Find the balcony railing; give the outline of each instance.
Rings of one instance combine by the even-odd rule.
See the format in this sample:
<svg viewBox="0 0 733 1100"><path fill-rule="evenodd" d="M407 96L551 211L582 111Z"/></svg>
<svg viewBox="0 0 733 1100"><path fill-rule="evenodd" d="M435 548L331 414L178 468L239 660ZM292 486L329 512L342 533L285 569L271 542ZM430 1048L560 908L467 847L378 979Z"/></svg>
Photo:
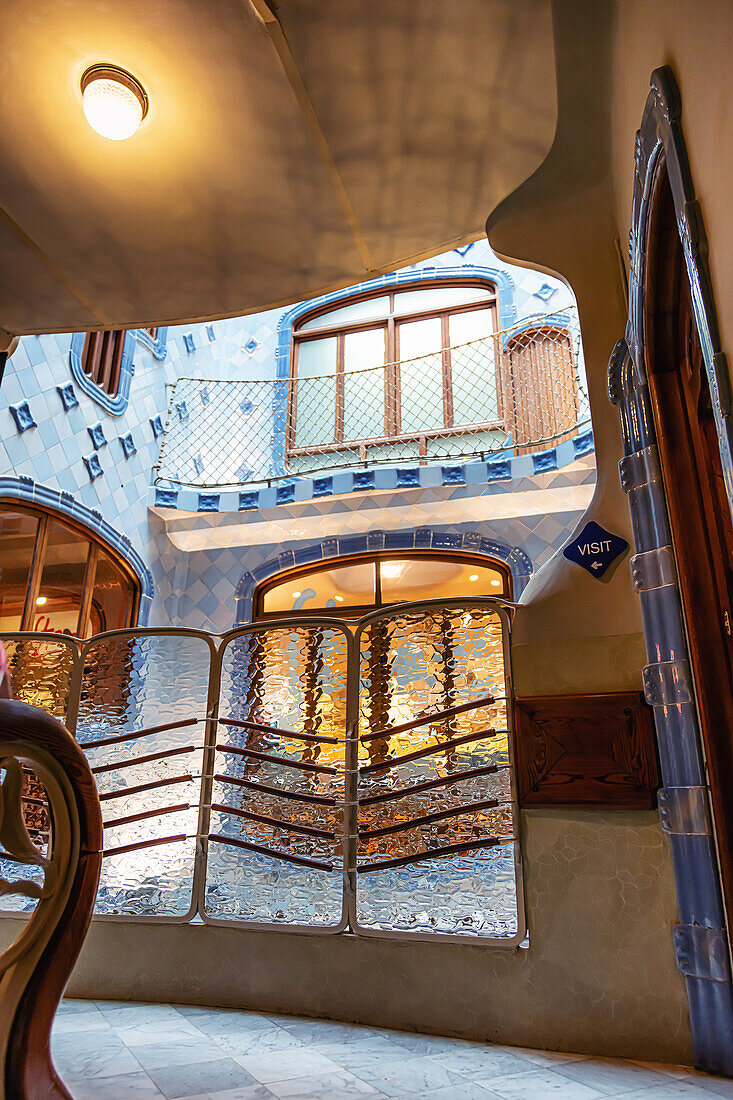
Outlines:
<svg viewBox="0 0 733 1100"><path fill-rule="evenodd" d="M360 467L482 458L499 453L519 454L550 447L578 433L590 420L577 315L567 313L541 316L472 342L401 362L337 374L287 379L225 381L184 377L178 379L171 397L155 482L204 488L226 488Z"/></svg>
<svg viewBox="0 0 733 1100"><path fill-rule="evenodd" d="M513 756L508 650L509 608L501 598L431 600L377 611L354 623L331 618L276 619L215 636L194 630L156 628L108 632L82 642L62 634L4 634L15 694L63 718L86 756L100 793L104 829L103 866L95 910L98 916L187 922L198 916L206 923L336 933L348 927L359 935L417 934L516 944L524 935ZM41 776L26 789L25 816L42 846L52 830ZM29 912L34 898L3 898L0 911ZM12 861L0 850L0 877L13 877Z"/></svg>

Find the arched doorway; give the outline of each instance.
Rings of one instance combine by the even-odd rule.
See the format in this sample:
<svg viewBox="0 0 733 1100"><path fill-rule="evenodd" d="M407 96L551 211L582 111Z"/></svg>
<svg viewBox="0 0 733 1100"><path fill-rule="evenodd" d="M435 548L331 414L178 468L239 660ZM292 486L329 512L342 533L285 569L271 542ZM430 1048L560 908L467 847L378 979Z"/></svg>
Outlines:
<svg viewBox="0 0 733 1100"><path fill-rule="evenodd" d="M660 153L653 177L646 244L647 256L644 284L644 338L649 392L657 433L660 462L665 488L705 752L724 891L729 915L733 910L733 805L730 798L733 775L733 530L700 334L697 326L664 149Z"/></svg>

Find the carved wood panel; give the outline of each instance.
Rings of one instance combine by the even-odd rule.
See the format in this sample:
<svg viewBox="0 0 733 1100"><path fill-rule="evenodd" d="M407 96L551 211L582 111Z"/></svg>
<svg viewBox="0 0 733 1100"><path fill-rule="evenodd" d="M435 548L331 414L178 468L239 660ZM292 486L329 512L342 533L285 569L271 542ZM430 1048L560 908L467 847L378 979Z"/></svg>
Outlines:
<svg viewBox="0 0 733 1100"><path fill-rule="evenodd" d="M656 805L656 791L660 784L652 714L640 692L588 695L564 695L516 699L514 705L517 778L520 805L524 808L547 806L574 806L620 808L651 808Z"/></svg>

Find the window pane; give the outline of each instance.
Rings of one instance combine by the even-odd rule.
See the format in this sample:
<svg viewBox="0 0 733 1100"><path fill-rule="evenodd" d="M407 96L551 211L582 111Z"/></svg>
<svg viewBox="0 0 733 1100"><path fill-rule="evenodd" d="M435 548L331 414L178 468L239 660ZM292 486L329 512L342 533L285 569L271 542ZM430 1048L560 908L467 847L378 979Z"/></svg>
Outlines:
<svg viewBox="0 0 733 1100"><path fill-rule="evenodd" d="M443 404L443 384L441 342L441 323L439 317L418 321L401 323L398 328L400 373L401 431L406 433L440 427L444 425Z"/></svg>
<svg viewBox="0 0 733 1100"><path fill-rule="evenodd" d="M128 579L105 552L100 550L97 561L91 613L91 624L87 631L87 635L125 627L129 624L132 594L132 588Z"/></svg>
<svg viewBox="0 0 733 1100"><path fill-rule="evenodd" d="M386 604L434 598L444 598L474 596L503 596L505 584L503 574L498 570L459 560L432 559L427 558L391 560L381 562L381 583L382 603Z"/></svg>
<svg viewBox="0 0 733 1100"><path fill-rule="evenodd" d="M298 345L297 364L297 379L294 384L296 405L295 411L296 423L295 446L300 447L312 446L333 442L335 438L335 424L337 337L328 337L302 342Z"/></svg>
<svg viewBox="0 0 733 1100"><path fill-rule="evenodd" d="M76 635L79 609L89 547L89 541L58 522L49 519L47 543L45 552L33 629Z"/></svg>
<svg viewBox="0 0 733 1100"><path fill-rule="evenodd" d="M455 346L489 336L494 332L493 319L493 310L489 308L451 314L448 320L450 345Z"/></svg>
<svg viewBox="0 0 733 1100"><path fill-rule="evenodd" d="M33 515L3 510L0 514L0 629L7 631L20 630L30 565L34 547L38 519Z"/></svg>
<svg viewBox="0 0 733 1100"><path fill-rule="evenodd" d="M478 287L466 286L455 286L438 288L403 291L395 294L395 315L402 315L458 306L474 302L493 300L494 296L493 292Z"/></svg>
<svg viewBox="0 0 733 1100"><path fill-rule="evenodd" d="M486 339L479 343L466 346L470 341L479 341L483 338L490 337L493 331L493 310L483 309L449 316L449 335L451 347L451 367L454 425L489 422L498 419L496 391L496 369L494 340Z"/></svg>
<svg viewBox="0 0 733 1100"><path fill-rule="evenodd" d="M298 328L299 332L313 331L325 327L346 326L363 320L385 318L389 313L389 296L385 295L350 304L321 315L306 322Z"/></svg>
<svg viewBox="0 0 733 1100"><path fill-rule="evenodd" d="M386 349L386 329L382 327L346 334L344 338L344 439L357 439L383 436L385 431L385 377L383 368Z"/></svg>
<svg viewBox="0 0 733 1100"><path fill-rule="evenodd" d="M375 601L375 567L373 561L342 566L290 579L266 592L263 601L264 613L297 611L302 609L305 613L315 609L340 609L359 606L372 606Z"/></svg>

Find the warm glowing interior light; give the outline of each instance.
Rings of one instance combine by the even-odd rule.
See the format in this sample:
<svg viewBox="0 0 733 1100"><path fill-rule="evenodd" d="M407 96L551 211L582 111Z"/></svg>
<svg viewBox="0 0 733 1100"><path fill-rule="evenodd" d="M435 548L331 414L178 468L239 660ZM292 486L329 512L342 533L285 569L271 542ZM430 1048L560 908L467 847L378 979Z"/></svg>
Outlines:
<svg viewBox="0 0 733 1100"><path fill-rule="evenodd" d="M391 578L399 577L402 571L402 563L394 562L384 562L381 567L381 572L384 577Z"/></svg>
<svg viewBox="0 0 733 1100"><path fill-rule="evenodd" d="M469 577L470 582L471 581L476 581L480 578L478 574L474 574Z"/></svg>
<svg viewBox="0 0 733 1100"><path fill-rule="evenodd" d="M302 592L300 591L293 591L292 595L296 598L300 597L302 594Z"/></svg>
<svg viewBox="0 0 733 1100"><path fill-rule="evenodd" d="M343 602L344 598L343 596L337 595L336 594L335 599L336 601Z"/></svg>
<svg viewBox="0 0 733 1100"><path fill-rule="evenodd" d="M497 579L495 579L491 581L491 585L493 586L497 586L497 587L501 585L501 581Z"/></svg>
<svg viewBox="0 0 733 1100"><path fill-rule="evenodd" d="M38 596L36 600L36 604L40 606L45 605L47 601L47 597L45 596Z"/></svg>
<svg viewBox="0 0 733 1100"><path fill-rule="evenodd" d="M96 65L85 71L81 82L83 111L89 124L96 133L111 140L125 140L136 132L148 110L148 98L141 84L130 74L112 65Z"/></svg>

